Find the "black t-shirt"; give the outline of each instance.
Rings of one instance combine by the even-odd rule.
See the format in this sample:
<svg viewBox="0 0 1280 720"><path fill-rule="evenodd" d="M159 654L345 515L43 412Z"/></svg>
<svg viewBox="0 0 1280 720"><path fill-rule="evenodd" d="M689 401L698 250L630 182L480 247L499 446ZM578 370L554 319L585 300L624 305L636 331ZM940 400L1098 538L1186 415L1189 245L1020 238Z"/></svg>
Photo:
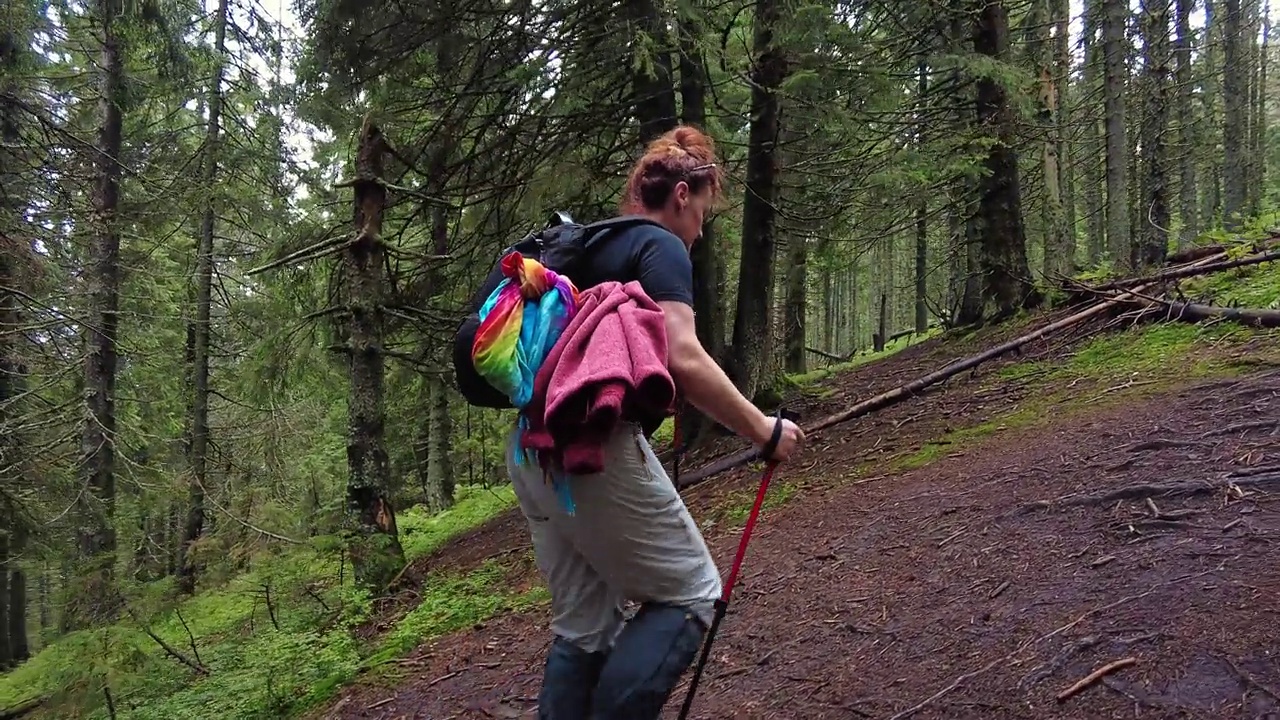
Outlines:
<svg viewBox="0 0 1280 720"><path fill-rule="evenodd" d="M647 295L655 302L675 301L693 305L693 272L691 259L682 241L668 230L655 225L643 224L612 233L596 240L589 245L575 282L581 291L607 281L627 282L638 281Z"/></svg>

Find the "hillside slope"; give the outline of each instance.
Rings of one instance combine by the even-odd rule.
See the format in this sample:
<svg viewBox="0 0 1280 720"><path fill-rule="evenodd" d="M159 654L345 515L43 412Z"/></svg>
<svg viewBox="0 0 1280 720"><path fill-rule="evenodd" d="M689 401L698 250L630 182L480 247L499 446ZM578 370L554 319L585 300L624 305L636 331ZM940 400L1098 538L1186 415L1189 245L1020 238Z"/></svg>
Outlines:
<svg viewBox="0 0 1280 720"><path fill-rule="evenodd" d="M987 718L1250 716L1279 711L1280 665L1268 653L1280 636L1267 600L1280 590L1280 573L1267 550L1280 529L1280 512L1267 502L1268 481L1274 484L1280 357L1274 335L1222 324L1207 328L1181 324L1117 328L1116 322L1077 328L1070 337L1051 337L920 398L818 435L801 458L779 471L777 489L759 528L694 709L700 718L982 717ZM544 607L500 617L439 639L349 690L316 718L532 718L548 634ZM807 417L817 417L933 370L947 361L1025 329L1025 324L953 342L930 341L791 401ZM687 502L706 531L718 562L728 566L757 474L747 467L689 492ZM503 557L513 584L537 583L519 516L510 513L443 549L437 560L459 568ZM1137 662L1061 703L1054 696L1099 666L1131 655ZM1188 482L1186 492L1171 497L1153 485ZM1124 489L1122 496L1082 499Z"/></svg>

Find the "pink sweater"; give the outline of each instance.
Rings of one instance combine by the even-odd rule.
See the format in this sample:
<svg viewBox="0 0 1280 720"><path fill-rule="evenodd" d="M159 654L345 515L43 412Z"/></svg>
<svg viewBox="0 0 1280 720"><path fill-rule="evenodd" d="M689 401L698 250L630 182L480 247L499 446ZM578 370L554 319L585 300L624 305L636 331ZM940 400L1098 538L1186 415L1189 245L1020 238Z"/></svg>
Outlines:
<svg viewBox="0 0 1280 720"><path fill-rule="evenodd" d="M620 283L612 280L581 292L577 313L545 359L535 378L533 397L524 410L528 425L523 434L522 447L538 452L544 467L558 465L575 476L603 470L603 445L621 422L637 422L650 434L674 409L675 385L667 369L668 347L663 310L643 292L639 282Z"/></svg>

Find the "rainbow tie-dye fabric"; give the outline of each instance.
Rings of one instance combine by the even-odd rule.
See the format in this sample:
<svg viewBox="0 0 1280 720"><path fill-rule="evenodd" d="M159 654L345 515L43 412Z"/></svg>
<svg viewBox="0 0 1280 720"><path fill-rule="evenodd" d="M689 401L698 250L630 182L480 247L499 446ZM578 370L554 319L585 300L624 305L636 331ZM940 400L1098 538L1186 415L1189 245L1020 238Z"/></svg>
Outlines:
<svg viewBox="0 0 1280 720"><path fill-rule="evenodd" d="M505 277L479 310L480 324L472 347L472 359L478 374L508 397L516 408L523 409L532 397L535 377L543 361L573 317L578 305L578 290L568 278L545 267L540 263L513 251L500 260Z"/></svg>

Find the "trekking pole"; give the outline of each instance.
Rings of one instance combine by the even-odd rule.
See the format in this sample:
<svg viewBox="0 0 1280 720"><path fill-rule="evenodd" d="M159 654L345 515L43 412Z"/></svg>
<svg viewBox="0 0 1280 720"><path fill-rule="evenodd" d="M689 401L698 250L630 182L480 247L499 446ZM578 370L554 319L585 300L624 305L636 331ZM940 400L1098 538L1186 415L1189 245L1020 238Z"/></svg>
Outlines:
<svg viewBox="0 0 1280 720"><path fill-rule="evenodd" d="M679 720L685 720L689 712L719 626L726 613L731 594L737 580L751 535L759 516L768 487L778 463L773 460L769 460L762 476L755 500L747 520L721 597L714 603L715 612L679 715ZM773 455L781 438L782 422L782 410L780 406L777 415L777 419L772 437L762 450L760 456L768 458Z"/></svg>

